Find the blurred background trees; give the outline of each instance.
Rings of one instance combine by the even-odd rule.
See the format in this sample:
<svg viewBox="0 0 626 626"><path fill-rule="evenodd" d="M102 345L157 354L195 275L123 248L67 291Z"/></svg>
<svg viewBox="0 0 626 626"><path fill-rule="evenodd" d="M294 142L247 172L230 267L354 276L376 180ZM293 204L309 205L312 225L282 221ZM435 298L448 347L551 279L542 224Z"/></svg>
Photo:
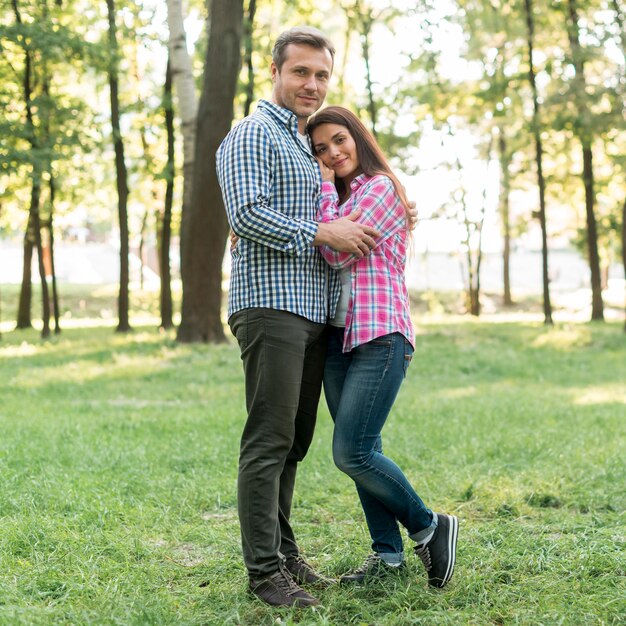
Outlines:
<svg viewBox="0 0 626 626"><path fill-rule="evenodd" d="M229 127L270 94L270 48L279 31L304 22L325 30L337 47L335 73L327 101L354 109L376 134L419 207L427 242L437 225L445 224L463 270L467 312L481 314L481 269L490 213L498 217L497 248L501 253L502 304L512 306L516 288L511 276L511 255L522 240L541 241L544 321L551 324L550 250L568 244L579 250L589 264L590 319L604 320L609 266L626 262L626 122L625 10L623 0L559 0L549 4L522 0L344 0L340 2L268 0L188 0L0 0L0 243L22 239L21 289L14 317L18 328L32 326L32 284L41 290L42 335L60 331L59 299L65 286L55 278L55 252L81 231L87 239L106 241L119 251L118 331L130 330L128 311L150 265L160 278L161 325L167 329L177 322L180 341L223 341L222 268L227 229L214 171L214 151ZM174 311L171 286L178 293L178 267L182 280L182 310ZM139 280L132 280L129 259L136 261ZM5 319L14 314L2 306Z"/></svg>

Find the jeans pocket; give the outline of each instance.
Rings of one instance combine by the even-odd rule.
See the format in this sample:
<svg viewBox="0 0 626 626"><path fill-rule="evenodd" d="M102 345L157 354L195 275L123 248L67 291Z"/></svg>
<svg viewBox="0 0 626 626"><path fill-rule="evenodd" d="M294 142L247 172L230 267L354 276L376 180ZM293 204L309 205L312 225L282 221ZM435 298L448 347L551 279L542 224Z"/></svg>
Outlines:
<svg viewBox="0 0 626 626"><path fill-rule="evenodd" d="M392 343L392 337L391 333L386 335L380 336L369 341L368 343L374 346L383 346L390 347Z"/></svg>
<svg viewBox="0 0 626 626"><path fill-rule="evenodd" d="M404 374L405 378L409 366L412 360L414 350L410 343L405 340L404 345L404 357L403 364Z"/></svg>
<svg viewBox="0 0 626 626"><path fill-rule="evenodd" d="M249 322L248 317L248 309L244 309L233 314L228 322L232 333L235 337L242 353L248 345L248 326Z"/></svg>

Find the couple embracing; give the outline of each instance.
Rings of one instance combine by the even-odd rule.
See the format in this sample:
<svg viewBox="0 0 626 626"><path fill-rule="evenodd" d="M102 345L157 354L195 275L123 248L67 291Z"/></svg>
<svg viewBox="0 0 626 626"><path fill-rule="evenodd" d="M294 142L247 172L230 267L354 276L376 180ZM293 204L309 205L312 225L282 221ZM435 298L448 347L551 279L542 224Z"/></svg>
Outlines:
<svg viewBox="0 0 626 626"><path fill-rule="evenodd" d="M271 71L273 86L271 101L260 100L256 111L233 128L217 152L217 170L230 225L237 238L232 254L228 322L240 347L244 370L247 418L241 440L238 477L238 507L244 560L249 576L249 590L263 601L274 606L311 606L319 601L302 587L333 584L302 558L289 521L297 467L312 441L322 384L334 424L333 458L338 468L353 479L372 540L372 551L361 567L340 577L340 584L357 584L393 574L405 567L403 541L399 526L404 527L426 569L429 585L444 588L454 572L458 526L457 517L429 510L396 464L382 452L381 433L413 355L415 342L404 275L408 238L416 214L374 138L354 114L341 107L322 108L333 69L334 47L316 28L300 27L281 33L273 48Z"/></svg>

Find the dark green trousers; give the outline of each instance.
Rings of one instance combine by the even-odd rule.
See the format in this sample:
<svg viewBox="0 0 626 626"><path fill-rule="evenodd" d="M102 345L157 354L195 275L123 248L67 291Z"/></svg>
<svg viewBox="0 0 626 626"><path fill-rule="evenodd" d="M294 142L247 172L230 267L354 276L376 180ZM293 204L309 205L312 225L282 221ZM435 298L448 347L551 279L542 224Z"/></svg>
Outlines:
<svg viewBox="0 0 626 626"><path fill-rule="evenodd" d="M298 555L298 547L289 521L297 466L307 453L313 436L322 383L326 346L325 324L317 324L289 312L260 308L251 308L232 314L229 325L240 346L245 378L246 403L248 415L241 440L238 479L238 505L244 561L250 575L257 578L277 570L280 553L286 557Z"/></svg>

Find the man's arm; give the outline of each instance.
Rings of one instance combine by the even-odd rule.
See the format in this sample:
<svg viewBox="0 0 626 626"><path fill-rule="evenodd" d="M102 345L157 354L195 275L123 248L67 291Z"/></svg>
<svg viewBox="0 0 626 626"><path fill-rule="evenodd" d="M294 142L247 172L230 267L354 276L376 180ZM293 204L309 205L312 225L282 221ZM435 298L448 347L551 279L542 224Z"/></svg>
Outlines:
<svg viewBox="0 0 626 626"><path fill-rule="evenodd" d="M270 200L277 155L271 142L266 133L259 125L248 121L242 123L233 130L222 144L217 153L217 171L230 227L236 235L290 255L299 255L311 245L317 230L317 223L312 219L300 219L289 216L271 205Z"/></svg>
<svg viewBox="0 0 626 626"><path fill-rule="evenodd" d="M345 217L337 219L327 223L319 222L316 236L313 242L314 246L326 245L339 252L344 252L352 254L360 258L368 254L376 245L375 238L379 236L379 232L373 228L356 222L362 211L358 210Z"/></svg>

